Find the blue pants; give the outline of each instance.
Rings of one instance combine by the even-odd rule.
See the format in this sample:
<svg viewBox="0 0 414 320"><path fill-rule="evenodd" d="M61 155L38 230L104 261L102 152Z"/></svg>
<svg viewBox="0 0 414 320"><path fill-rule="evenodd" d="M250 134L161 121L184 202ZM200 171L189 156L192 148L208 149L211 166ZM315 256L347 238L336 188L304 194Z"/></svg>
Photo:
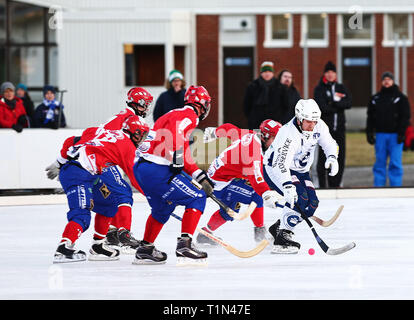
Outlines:
<svg viewBox="0 0 414 320"><path fill-rule="evenodd" d="M241 179L234 179L226 187L219 191L214 191L214 195L224 203L236 212L239 212L239 203L245 204L249 204L253 201L257 204L257 208L263 207L263 201L262 197L257 194L251 186L247 184L245 180ZM224 219L231 222L234 218L230 217L224 209L220 208L220 214Z"/></svg>
<svg viewBox="0 0 414 320"><path fill-rule="evenodd" d="M142 188L145 195L151 207L151 215L160 223L165 224L177 205L181 205L188 209L192 208L203 212L206 204L206 195L204 191L196 188L189 179L180 174L173 176L170 170L169 166L156 164L151 162L144 161L140 161L135 164L133 169L135 177L138 183Z"/></svg>
<svg viewBox="0 0 414 320"><path fill-rule="evenodd" d="M112 166L104 169L97 184L93 188L93 194L94 206L93 211L102 215L109 217L113 217L117 213L119 205L123 204L127 204L132 207L133 203L132 190L130 186L123 178L116 166Z"/></svg>
<svg viewBox="0 0 414 320"><path fill-rule="evenodd" d="M301 173L291 170L292 181L295 186L298 197L297 205L308 217L312 216L315 212L318 206L319 202L316 192L311 179L308 172L304 173ZM264 168L264 177L270 188L276 191L283 196L283 192L273 182L268 175ZM296 208L295 211L299 212Z"/></svg>
<svg viewBox="0 0 414 320"><path fill-rule="evenodd" d="M387 175L387 161L389 157L388 174L389 182L390 186L398 187L402 185L403 170L402 161L403 143L397 143L397 133L376 133L376 140L375 147L376 161L373 167L374 181L374 187L381 187L386 185Z"/></svg>

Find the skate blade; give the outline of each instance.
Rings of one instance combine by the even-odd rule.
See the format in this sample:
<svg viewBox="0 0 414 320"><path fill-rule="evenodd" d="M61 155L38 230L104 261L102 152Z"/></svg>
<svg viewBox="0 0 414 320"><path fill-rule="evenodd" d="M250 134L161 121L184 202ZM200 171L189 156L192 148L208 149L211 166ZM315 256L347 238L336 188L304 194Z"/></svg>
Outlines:
<svg viewBox="0 0 414 320"><path fill-rule="evenodd" d="M166 260L162 261L155 261L148 259L137 259L135 258L132 263L132 264L137 265L156 265L165 264L166 262Z"/></svg>
<svg viewBox="0 0 414 320"><path fill-rule="evenodd" d="M119 247L119 249L122 254L129 255L135 255L137 249L135 249L131 247L127 246L122 246L124 247Z"/></svg>
<svg viewBox="0 0 414 320"><path fill-rule="evenodd" d="M53 261L54 264L61 263L66 263L79 262L86 261L86 256L82 255L75 255L73 259L66 258L64 255L60 254L59 255L55 255Z"/></svg>
<svg viewBox="0 0 414 320"><path fill-rule="evenodd" d="M90 254L88 258L89 261L116 261L120 259L119 256L119 255L114 257L110 257L100 254Z"/></svg>
<svg viewBox="0 0 414 320"><path fill-rule="evenodd" d="M201 259L193 259L185 257L177 257L176 267L177 266L192 266L203 267L207 266L207 258Z"/></svg>
<svg viewBox="0 0 414 320"><path fill-rule="evenodd" d="M288 247L288 248L280 246L273 246L273 247L271 251L272 254L296 254L300 251L299 250L297 247Z"/></svg>

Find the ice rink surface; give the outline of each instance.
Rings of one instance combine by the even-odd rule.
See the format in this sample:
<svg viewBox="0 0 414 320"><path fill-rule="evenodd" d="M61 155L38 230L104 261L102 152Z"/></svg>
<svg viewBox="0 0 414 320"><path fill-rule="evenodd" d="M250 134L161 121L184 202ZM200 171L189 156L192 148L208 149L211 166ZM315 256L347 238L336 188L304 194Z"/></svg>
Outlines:
<svg viewBox="0 0 414 320"><path fill-rule="evenodd" d="M356 243L356 248L344 254L336 256L326 255L319 247L308 226L303 222L296 227L295 238L303 246L297 255L276 255L270 253L271 245L254 258L242 259L232 255L221 247L208 248L208 267L177 267L175 255L176 239L180 232L180 222L172 217L165 225L156 242L156 247L168 254L166 265L150 266L132 265L133 255L122 255L120 261L104 262L91 261L63 264L52 264L53 255L66 222L67 205L0 206L0 299L14 300L25 299L104 299L189 300L255 300L330 299L375 300L414 299L414 198L386 198L382 199L348 199L322 200L316 215L324 219L329 219L341 204L345 205L342 215L332 226L325 228L313 223L321 238L332 248L340 247L352 241ZM215 233L239 250L250 250L256 245L253 239L253 226L250 219L226 223ZM149 210L148 203L136 202L133 209L133 235L141 240ZM91 226L77 242L77 248L88 251L92 240L93 218ZM209 199L199 226L204 226L211 215L219 207ZM280 215L281 209L272 210L265 208L265 223L268 228ZM317 252L313 255L307 254L311 247ZM177 208L175 212L181 215L183 208Z"/></svg>

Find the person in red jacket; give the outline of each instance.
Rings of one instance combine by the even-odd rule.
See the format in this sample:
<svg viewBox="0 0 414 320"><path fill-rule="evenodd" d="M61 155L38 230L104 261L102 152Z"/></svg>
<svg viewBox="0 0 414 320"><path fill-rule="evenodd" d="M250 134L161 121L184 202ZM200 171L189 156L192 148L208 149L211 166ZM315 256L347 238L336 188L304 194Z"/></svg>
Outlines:
<svg viewBox="0 0 414 320"><path fill-rule="evenodd" d="M4 82L0 88L0 128L11 128L20 133L27 124L26 112L23 103L23 101L15 96L15 89L14 85L10 82Z"/></svg>

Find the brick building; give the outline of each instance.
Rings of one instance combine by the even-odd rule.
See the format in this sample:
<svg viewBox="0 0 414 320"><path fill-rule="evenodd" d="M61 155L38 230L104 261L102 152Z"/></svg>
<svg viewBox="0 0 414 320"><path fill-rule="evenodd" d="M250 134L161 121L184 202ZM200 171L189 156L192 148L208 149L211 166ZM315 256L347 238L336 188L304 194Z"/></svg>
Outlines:
<svg viewBox="0 0 414 320"><path fill-rule="evenodd" d="M140 85L150 90L156 98L164 89L164 81L170 70L175 68L182 71L188 83L205 85L213 97L213 108L203 127L229 122L245 127L246 121L242 112L242 102L245 86L256 77L262 61L269 60L275 63L276 72L287 67L293 74L295 83L303 97L312 97L314 88L322 74L325 63L330 59L337 65L339 79L352 91L354 108L346 112L350 128L361 129L365 122L365 107L369 97L380 88L380 75L387 70L395 73L397 82L410 98L412 109L414 105L414 72L413 23L414 3L405 0L385 1L365 1L363 6L344 5L340 0L306 2L302 0L279 1L265 0L250 1L246 0L175 1L161 0L154 2L136 0L111 1L107 0L67 1L63 0L0 0L0 79L26 83L36 98L41 98L40 91L43 84L53 84L68 91L65 95L66 114L70 128L83 128L103 121L124 106L125 95L131 86Z"/></svg>

